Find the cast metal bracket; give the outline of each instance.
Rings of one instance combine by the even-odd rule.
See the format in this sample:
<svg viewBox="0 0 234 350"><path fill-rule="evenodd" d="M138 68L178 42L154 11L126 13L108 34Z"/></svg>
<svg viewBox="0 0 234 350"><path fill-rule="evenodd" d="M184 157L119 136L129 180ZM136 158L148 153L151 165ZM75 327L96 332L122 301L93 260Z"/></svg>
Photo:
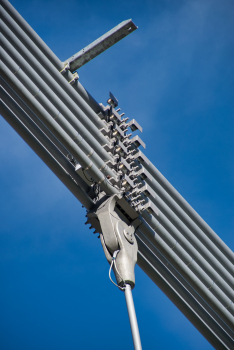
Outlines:
<svg viewBox="0 0 234 350"><path fill-rule="evenodd" d="M135 284L135 277L134 270L137 259L137 255L138 247L136 239L134 235L137 226L142 222L137 218L129 225L122 219L118 213L118 209L116 209L116 203L122 196L115 194L109 198L104 202L95 210L95 215L98 219L100 224L101 230L100 236L103 249L109 264L111 264L114 258L113 270L119 287L123 287L129 284L133 290ZM94 213L91 213L92 217Z"/></svg>

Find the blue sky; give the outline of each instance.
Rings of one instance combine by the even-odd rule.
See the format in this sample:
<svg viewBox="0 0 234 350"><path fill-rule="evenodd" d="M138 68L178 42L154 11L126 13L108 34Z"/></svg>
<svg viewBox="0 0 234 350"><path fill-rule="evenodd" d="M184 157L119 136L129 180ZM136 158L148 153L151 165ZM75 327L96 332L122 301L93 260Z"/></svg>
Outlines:
<svg viewBox="0 0 234 350"><path fill-rule="evenodd" d="M233 26L234 4L232 0L142 1L99 1L11 0L14 6L56 54L63 61L124 20L131 18L139 29L79 70L80 81L96 100L105 104L110 90L118 98L120 108L130 119L135 118L143 127L142 138L147 147L144 153L218 234L230 248L234 251L234 206L233 202L234 188L234 120L233 86L234 82L234 47ZM85 212L79 203L1 117L0 122L0 189L1 193L0 250L0 342L2 350L77 349L133 349L124 296L108 279L108 267L99 241L85 225ZM140 269L136 266L136 286L133 293L142 341L143 349L213 349L210 345L158 288Z"/></svg>

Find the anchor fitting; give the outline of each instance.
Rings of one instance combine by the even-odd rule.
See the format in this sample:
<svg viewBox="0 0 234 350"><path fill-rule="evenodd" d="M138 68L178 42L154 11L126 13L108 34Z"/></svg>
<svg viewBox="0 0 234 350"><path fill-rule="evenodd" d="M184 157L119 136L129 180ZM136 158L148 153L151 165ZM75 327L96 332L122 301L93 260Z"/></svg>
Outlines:
<svg viewBox="0 0 234 350"><path fill-rule="evenodd" d="M88 214L88 217L95 215L99 222L101 230L100 236L103 249L107 260L113 269L118 286L123 290L128 283L133 290L135 284L135 275L134 270L137 258L138 245L134 234L137 226L142 222L137 218L129 225L118 210L116 202L122 198L120 195L115 194L109 198L96 209L94 213Z"/></svg>

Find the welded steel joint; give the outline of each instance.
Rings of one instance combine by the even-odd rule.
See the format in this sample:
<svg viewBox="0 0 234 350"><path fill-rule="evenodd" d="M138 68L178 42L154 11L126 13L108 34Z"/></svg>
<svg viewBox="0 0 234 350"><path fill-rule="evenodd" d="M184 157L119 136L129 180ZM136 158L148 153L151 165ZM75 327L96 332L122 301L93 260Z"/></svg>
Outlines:
<svg viewBox="0 0 234 350"><path fill-rule="evenodd" d="M113 265L113 270L115 274L116 280L119 286L123 287L128 284L130 284L132 289L135 287L135 275L134 270L137 259L137 255L138 247L134 233L137 225L138 225L138 219L136 219L130 226L122 220L115 209L116 203L121 197L115 194L102 203L96 211L96 214L99 220L102 232L100 235L101 241L105 255L110 265L114 257L115 261Z"/></svg>

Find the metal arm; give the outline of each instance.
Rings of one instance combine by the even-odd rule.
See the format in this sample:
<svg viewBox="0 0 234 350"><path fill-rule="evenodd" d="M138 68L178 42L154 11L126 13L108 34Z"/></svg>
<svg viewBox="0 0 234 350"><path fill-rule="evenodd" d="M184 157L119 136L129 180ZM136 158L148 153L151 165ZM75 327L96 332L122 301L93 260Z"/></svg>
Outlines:
<svg viewBox="0 0 234 350"><path fill-rule="evenodd" d="M133 23L131 19L124 21L87 46L75 54L64 62L66 68L66 64L68 68L72 73L73 72L94 58L125 37L137 29L137 26Z"/></svg>

